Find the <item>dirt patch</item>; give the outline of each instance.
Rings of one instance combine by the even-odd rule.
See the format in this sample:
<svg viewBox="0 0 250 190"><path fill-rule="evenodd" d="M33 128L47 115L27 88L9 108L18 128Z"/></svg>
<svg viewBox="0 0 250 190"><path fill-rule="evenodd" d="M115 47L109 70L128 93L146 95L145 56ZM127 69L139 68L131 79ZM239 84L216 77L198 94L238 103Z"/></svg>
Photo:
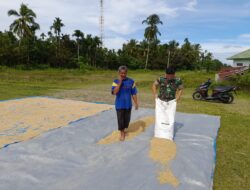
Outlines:
<svg viewBox="0 0 250 190"><path fill-rule="evenodd" d="M70 99L74 100L78 100L90 102L103 102L107 104L114 104L115 100L115 95L111 95L111 83L109 84L87 86L83 89L66 90L59 92L51 94L49 95L56 98ZM141 107L150 108L154 108L154 106L155 102L151 91L147 92L142 91L141 92L139 88L139 93L137 94L139 102L139 106Z"/></svg>
<svg viewBox="0 0 250 190"><path fill-rule="evenodd" d="M50 95L56 98L70 99L75 100L79 100L89 102L104 102L107 104L114 104L115 96L111 94L111 84L107 85L102 84L104 85L97 85L87 86L83 89L66 90L52 94Z"/></svg>
<svg viewBox="0 0 250 190"><path fill-rule="evenodd" d="M93 115L105 110L111 109L114 106L103 104L96 104L79 101L67 100L62 99L42 98L26 98L15 100L0 102L0 144L0 149L7 144L23 141L32 138L52 129L68 125L69 122Z"/></svg>

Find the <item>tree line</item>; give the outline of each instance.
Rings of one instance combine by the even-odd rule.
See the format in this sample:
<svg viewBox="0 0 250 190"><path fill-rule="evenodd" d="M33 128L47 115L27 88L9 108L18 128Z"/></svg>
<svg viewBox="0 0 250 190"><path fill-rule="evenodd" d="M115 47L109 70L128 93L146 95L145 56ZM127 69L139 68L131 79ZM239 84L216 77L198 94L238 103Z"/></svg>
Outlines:
<svg viewBox="0 0 250 190"><path fill-rule="evenodd" d="M126 65L131 69L163 69L170 65L179 70L218 70L224 66L219 60L213 58L213 54L207 51L202 51L200 44L192 44L187 37L182 44L174 40L162 44L158 38L161 34L158 29L158 24L163 24L158 15L154 14L146 18L142 23L147 25L145 29L144 40L140 41L132 39L122 45L120 49L116 50L103 47L102 43L99 37L86 34L82 31L77 29L71 34L62 34L62 28L66 26L59 17L56 17L52 23L50 29L47 33L43 33L39 36L35 33L40 29L40 25L36 21L36 13L26 5L22 3L19 10L8 10L8 16L16 19L11 23L8 31L0 31L0 66L27 68L78 68L82 69L87 68L95 68L116 69L120 65Z"/></svg>

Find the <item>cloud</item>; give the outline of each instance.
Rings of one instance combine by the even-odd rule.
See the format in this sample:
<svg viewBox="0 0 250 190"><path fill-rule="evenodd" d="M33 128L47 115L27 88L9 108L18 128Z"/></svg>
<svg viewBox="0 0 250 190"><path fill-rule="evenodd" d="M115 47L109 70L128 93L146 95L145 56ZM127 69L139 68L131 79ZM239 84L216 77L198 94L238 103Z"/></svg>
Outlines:
<svg viewBox="0 0 250 190"><path fill-rule="evenodd" d="M62 29L63 33L71 33L76 29L80 29L85 32L90 33L97 33L98 27L98 18L99 12L97 11L98 7L98 2L96 1L91 2L87 1L82 2L79 0L75 0L73 4L72 1L66 0L55 0L51 1L45 0L41 1L37 0L14 0L10 1L4 0L6 1L1 2L0 13L0 20L3 21L0 26L0 30L8 29L8 27L15 17L8 17L6 12L10 9L20 10L19 9L21 3L28 4L28 7L32 9L37 15L36 21L40 24L41 28L41 32L47 32L52 24L55 17L60 17L65 25ZM89 18L94 18L92 17L97 17L95 25Z"/></svg>
<svg viewBox="0 0 250 190"><path fill-rule="evenodd" d="M246 38L250 39L250 33L246 33L248 34L242 34L238 37L241 38Z"/></svg>
<svg viewBox="0 0 250 190"><path fill-rule="evenodd" d="M188 2L186 7L184 7L184 10L193 11L194 11L196 6L197 6L198 3L197 0L193 0L189 2Z"/></svg>
<svg viewBox="0 0 250 190"><path fill-rule="evenodd" d="M232 64L232 62L231 60L227 60L227 58L243 51L250 49L250 44L248 45L242 45L230 43L212 42L209 42L205 43L201 43L202 49L205 50L206 50L212 53L215 59L218 59L224 63L231 64Z"/></svg>
<svg viewBox="0 0 250 190"><path fill-rule="evenodd" d="M127 35L134 33L138 30L144 27L141 22L146 19L147 16L154 13L160 15L163 19L166 17L177 17L177 8L170 8L164 1L160 0L136 0L138 1L130 0L109 0L105 5L104 13L105 15L105 27L107 31L111 31L118 34Z"/></svg>
<svg viewBox="0 0 250 190"><path fill-rule="evenodd" d="M111 38L105 38L104 43L106 48L107 47L110 49L114 49L116 50L121 49L123 44L127 42L128 41L124 38L120 37L115 37Z"/></svg>
<svg viewBox="0 0 250 190"><path fill-rule="evenodd" d="M60 17L65 25L62 31L69 32L78 29L88 32L99 34L99 24L100 8L99 1L79 0L55 0L51 1L45 0L42 1L38 0L1 0L0 15L1 23L0 30L7 29L13 19L7 16L7 11L10 9L19 9L21 3L28 4L29 7L37 13L37 21L41 25L41 29L43 32L47 31L52 24L55 17ZM160 15L163 20L167 18L173 18L178 16L178 12L182 9L193 10L198 1L194 0L178 0L178 3L168 4L168 1L162 0L110 0L108 1L104 1L104 14L105 22L104 20L105 32L121 35L127 35L132 34L143 28L142 21L151 14L155 13Z"/></svg>

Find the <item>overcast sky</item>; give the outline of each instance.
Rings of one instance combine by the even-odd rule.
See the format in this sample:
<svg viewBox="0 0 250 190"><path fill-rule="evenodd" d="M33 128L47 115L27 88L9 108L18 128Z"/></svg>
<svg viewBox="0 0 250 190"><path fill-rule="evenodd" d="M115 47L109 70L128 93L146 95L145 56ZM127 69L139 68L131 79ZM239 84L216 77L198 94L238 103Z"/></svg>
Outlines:
<svg viewBox="0 0 250 190"><path fill-rule="evenodd" d="M161 34L160 39L162 43L174 40L182 43L186 37L193 43L200 43L203 49L212 52L214 56L223 62L232 63L225 58L250 48L250 0L155 0L104 0L104 24L105 46L116 49L121 48L123 43L131 39L143 40L144 29L146 25L142 25L142 21L149 15L154 13L158 14L163 22L163 25L159 27ZM65 25L62 29L62 33L72 34L74 30L79 29L86 34L99 35L99 23L100 9L99 0L0 0L0 31L8 30L10 25L14 17L7 17L7 11L11 9L19 10L21 3L27 4L37 15L37 21L40 25L41 29L38 33L47 33L55 17L60 17Z"/></svg>

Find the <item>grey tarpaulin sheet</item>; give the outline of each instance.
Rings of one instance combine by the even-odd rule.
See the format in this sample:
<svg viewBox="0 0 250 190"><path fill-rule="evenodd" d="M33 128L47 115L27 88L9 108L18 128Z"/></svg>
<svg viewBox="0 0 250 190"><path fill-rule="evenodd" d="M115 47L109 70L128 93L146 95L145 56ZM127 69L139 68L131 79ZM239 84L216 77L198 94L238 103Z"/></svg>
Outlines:
<svg viewBox="0 0 250 190"><path fill-rule="evenodd" d="M163 185L159 184L157 178L157 174L161 166L153 161L148 157L148 153L154 128L153 126L147 128L145 132L129 141L107 145L98 145L96 142L108 135L117 127L115 110L109 110L90 117L86 118L70 123L69 126L49 131L40 136L25 142L14 144L0 150L0 190L26 190L28 189L37 190L123 190L127 189L136 190L142 189L147 190L157 189L158 190L166 190L175 189L173 186L167 184ZM175 127L175 141L177 145L177 151L176 158L170 162L170 167L174 174L179 179L180 184L176 189L181 190L207 190L212 188L212 178L215 159L215 141L218 129L220 125L220 118L215 116L189 114L177 113ZM150 115L154 115L154 109L142 109L132 112L132 121Z"/></svg>

